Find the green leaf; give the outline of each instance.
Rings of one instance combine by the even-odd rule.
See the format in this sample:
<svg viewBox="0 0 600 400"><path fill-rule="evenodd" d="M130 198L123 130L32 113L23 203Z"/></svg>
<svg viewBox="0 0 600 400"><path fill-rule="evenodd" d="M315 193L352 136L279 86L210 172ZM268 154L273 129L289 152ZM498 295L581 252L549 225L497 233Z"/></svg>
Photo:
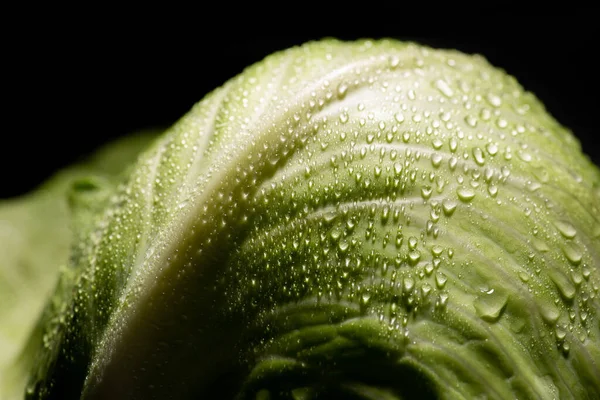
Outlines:
<svg viewBox="0 0 600 400"><path fill-rule="evenodd" d="M73 237L84 234L81 229L73 230L71 224L84 225L82 217L88 207L85 202L94 204L92 193L98 198L100 184L108 185L126 168L157 133L148 131L135 134L104 147L83 163L57 173L47 182L27 195L0 201L0 306L0 398L22 398L25 384L31 368L32 356L42 340L41 327L35 325L49 296L56 285L60 270L64 277L69 275L67 268ZM24 346L24 338L31 335L29 342ZM72 214L79 214L79 220L72 219Z"/></svg>
<svg viewBox="0 0 600 400"><path fill-rule="evenodd" d="M598 288L600 284L600 171L583 153L575 137L547 113L541 103L506 73L489 65L482 57L393 41L345 42L326 40L276 53L216 89L147 148L124 179L78 215L69 267L42 319L44 330L27 391L29 398L195 398L218 392L221 398L411 398L567 398L588 399L600 397L600 336ZM95 181L82 184L82 188L103 186Z"/></svg>

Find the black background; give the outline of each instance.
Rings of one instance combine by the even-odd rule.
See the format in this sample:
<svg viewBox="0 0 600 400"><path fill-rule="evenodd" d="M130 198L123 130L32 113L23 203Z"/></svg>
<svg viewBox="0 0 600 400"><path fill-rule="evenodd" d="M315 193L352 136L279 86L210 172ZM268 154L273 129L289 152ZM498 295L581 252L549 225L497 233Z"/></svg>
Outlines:
<svg viewBox="0 0 600 400"><path fill-rule="evenodd" d="M455 48L468 53L481 53L492 63L514 75L525 88L534 92L561 123L571 128L582 143L584 151L600 166L600 149L597 140L599 123L600 69L596 59L598 30L594 21L582 16L538 17L503 19L501 25L491 20L470 29L440 29L436 32L426 25L413 29L399 23L376 28L354 29L352 34L336 29L316 35L284 35L258 36L247 30L226 36L209 29L192 29L184 34L165 34L165 29L150 30L145 27L116 33L107 26L52 26L26 40L6 43L4 57L2 121L0 147L0 198L15 196L27 192L48 177L57 169L78 160L106 141L139 129L170 125L187 111L208 92L272 52L310 40L328 37L346 39L390 37L416 41L436 47Z"/></svg>

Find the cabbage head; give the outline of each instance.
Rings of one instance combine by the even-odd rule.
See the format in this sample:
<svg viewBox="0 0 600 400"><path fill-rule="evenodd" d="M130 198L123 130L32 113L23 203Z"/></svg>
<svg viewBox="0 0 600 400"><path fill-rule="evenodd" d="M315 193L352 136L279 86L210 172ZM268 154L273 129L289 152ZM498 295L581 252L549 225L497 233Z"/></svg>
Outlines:
<svg viewBox="0 0 600 400"><path fill-rule="evenodd" d="M141 133L108 145L88 161L69 168L26 196L0 202L0 399L57 399L410 399L600 399L600 170L586 157L574 135L551 116L537 98L507 73L490 65L483 57L393 40L340 41L327 38L275 53L214 90L165 131Z"/></svg>

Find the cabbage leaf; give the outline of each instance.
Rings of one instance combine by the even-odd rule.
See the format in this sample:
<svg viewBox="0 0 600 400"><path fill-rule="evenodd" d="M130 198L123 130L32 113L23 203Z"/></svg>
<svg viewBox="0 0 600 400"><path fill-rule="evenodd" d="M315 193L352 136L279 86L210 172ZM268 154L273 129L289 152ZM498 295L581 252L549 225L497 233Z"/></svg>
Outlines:
<svg viewBox="0 0 600 400"><path fill-rule="evenodd" d="M143 150L132 166L109 176L93 172L46 196L54 205L43 205L41 193L3 206L0 219L25 236L18 245L2 241L2 251L15 251L0 269L2 334L6 357L15 355L28 330L34 331L14 365L7 359L0 395L22 388L28 399L166 398L309 399L323 398L376 399L429 398L452 399L600 399L600 170L586 157L574 135L551 116L536 97L505 72L490 65L483 57L391 40L343 42L328 38L275 53L214 90ZM39 319L35 321L41 300L54 287ZM21 327L17 313L34 317Z"/></svg>

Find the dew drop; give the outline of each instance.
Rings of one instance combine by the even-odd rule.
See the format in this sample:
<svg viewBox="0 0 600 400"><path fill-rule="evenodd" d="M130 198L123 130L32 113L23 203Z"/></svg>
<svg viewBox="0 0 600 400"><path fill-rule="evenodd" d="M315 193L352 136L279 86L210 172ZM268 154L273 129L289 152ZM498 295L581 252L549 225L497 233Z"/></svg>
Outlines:
<svg viewBox="0 0 600 400"><path fill-rule="evenodd" d="M447 304L448 300L449 297L447 293L443 292L439 294L438 299L436 302L436 306L440 308L445 308Z"/></svg>
<svg viewBox="0 0 600 400"><path fill-rule="evenodd" d="M339 84L337 88L337 94L339 99L343 99L345 96L347 92L348 88L347 84L346 84L342 82L342 83Z"/></svg>
<svg viewBox="0 0 600 400"><path fill-rule="evenodd" d="M421 188L421 194L422 198L426 200L430 198L431 195L433 190L431 186L425 186Z"/></svg>
<svg viewBox="0 0 600 400"><path fill-rule="evenodd" d="M522 282L526 283L528 282L530 278L529 274L523 271L520 271L518 275Z"/></svg>
<svg viewBox="0 0 600 400"><path fill-rule="evenodd" d="M497 145L493 143L488 143L486 146L486 151L492 156L496 155L498 153L498 149L499 150Z"/></svg>
<svg viewBox="0 0 600 400"><path fill-rule="evenodd" d="M443 159L442 155L438 153L436 153L431 156L432 165L434 168L438 168L440 166Z"/></svg>
<svg viewBox="0 0 600 400"><path fill-rule="evenodd" d="M496 125L500 128L503 129L507 127L508 125L508 121L506 119L502 118L498 118L496 121Z"/></svg>
<svg viewBox="0 0 600 400"><path fill-rule="evenodd" d="M457 150L458 144L457 140L453 137L452 137L449 142L449 147L451 151L451 152L455 152Z"/></svg>
<svg viewBox="0 0 600 400"><path fill-rule="evenodd" d="M550 323L555 323L558 319L560 315L560 311L559 310L553 303L545 301L540 305L542 318L547 322Z"/></svg>
<svg viewBox="0 0 600 400"><path fill-rule="evenodd" d="M532 240L532 244L535 249L541 252L546 252L550 250L549 246L543 241L537 238L533 238Z"/></svg>
<svg viewBox="0 0 600 400"><path fill-rule="evenodd" d="M448 97L452 97L454 93L452 89L445 80L439 79L435 81L434 85L437 90L441 92L444 96Z"/></svg>
<svg viewBox="0 0 600 400"><path fill-rule="evenodd" d="M458 163L458 159L456 157L452 156L449 160L448 162L450 170L453 171L454 171Z"/></svg>
<svg viewBox="0 0 600 400"><path fill-rule="evenodd" d="M482 150L478 147L477 147L472 150L472 153L476 163L481 166L483 166L485 163L485 158Z"/></svg>
<svg viewBox="0 0 600 400"><path fill-rule="evenodd" d="M571 271L570 275L571 277L572 282L577 286L578 286L582 283L583 279L583 278L582 274L577 271Z"/></svg>
<svg viewBox="0 0 600 400"><path fill-rule="evenodd" d="M436 284L439 289L443 289L445 286L447 281L447 277L446 276L443 272L439 271L435 273L437 274L436 275L435 278Z"/></svg>
<svg viewBox="0 0 600 400"><path fill-rule="evenodd" d="M566 238L571 239L575 237L577 233L576 229L568 222L559 220L554 222L554 224L561 234Z"/></svg>
<svg viewBox="0 0 600 400"><path fill-rule="evenodd" d="M434 149L439 150L443 145L443 141L438 138L437 138L433 140L432 145Z"/></svg>
<svg viewBox="0 0 600 400"><path fill-rule="evenodd" d="M444 199L442 202L442 207L443 211L446 216L451 216L454 212L457 206L457 202L453 200L448 199Z"/></svg>
<svg viewBox="0 0 600 400"><path fill-rule="evenodd" d="M562 247L563 252L564 254L571 264L575 265L579 265L581 263L583 255L581 251L576 244L572 243L565 243Z"/></svg>
<svg viewBox="0 0 600 400"><path fill-rule="evenodd" d="M431 263L427 263L425 266L425 272L427 276L430 276L432 273L434 269L434 267Z"/></svg>
<svg viewBox="0 0 600 400"><path fill-rule="evenodd" d="M486 99L490 105L491 105L494 107L499 107L502 105L502 101L500 97L492 93L489 93L486 97Z"/></svg>
<svg viewBox="0 0 600 400"><path fill-rule="evenodd" d="M473 127L473 128L477 126L477 119L473 116L469 115L464 118L466 119L464 119L468 126Z"/></svg>
<svg viewBox="0 0 600 400"><path fill-rule="evenodd" d="M489 322L494 322L499 319L508 301L508 295L500 291L494 290L492 289L481 294L475 299L474 304L476 314L482 319Z"/></svg>
<svg viewBox="0 0 600 400"><path fill-rule="evenodd" d="M390 56L388 62L389 60L389 65L391 69L394 69L399 66L400 62L400 58L397 56Z"/></svg>
<svg viewBox="0 0 600 400"><path fill-rule="evenodd" d="M367 293L369 292L365 293L361 296L362 304L367 306L370 300L370 296L371 297L369 293Z"/></svg>
<svg viewBox="0 0 600 400"><path fill-rule="evenodd" d="M428 283L424 283L421 288L423 298L427 298L429 295L432 289L432 288Z"/></svg>
<svg viewBox="0 0 600 400"><path fill-rule="evenodd" d="M438 245L433 245L431 249L432 255L436 256L434 257L439 257L442 253L444 249L442 246Z"/></svg>
<svg viewBox="0 0 600 400"><path fill-rule="evenodd" d="M418 239L416 237L412 236L408 239L408 246L411 250L415 249L418 243Z"/></svg>
<svg viewBox="0 0 600 400"><path fill-rule="evenodd" d="M555 332L556 339L559 341L563 341L566 337L567 332L561 327L559 326L560 327L556 327Z"/></svg>
<svg viewBox="0 0 600 400"><path fill-rule="evenodd" d="M568 355L570 351L570 346L568 342L566 342L562 344L562 348L563 354L564 356L568 356Z"/></svg>
<svg viewBox="0 0 600 400"><path fill-rule="evenodd" d="M400 175L403 169L403 166L399 163L394 163L394 172L396 176Z"/></svg>
<svg viewBox="0 0 600 400"><path fill-rule="evenodd" d="M415 283L413 278L409 276L408 276L403 279L403 287L405 292L412 292Z"/></svg>
<svg viewBox="0 0 600 400"><path fill-rule="evenodd" d="M341 240L338 245L338 247L340 250L340 251L344 252L348 249L349 245L347 241L345 240Z"/></svg>
<svg viewBox="0 0 600 400"><path fill-rule="evenodd" d="M567 277L558 271L554 270L550 270L549 275L553 282L554 282L560 293L566 300L573 300L576 292L576 289L568 277Z"/></svg>
<svg viewBox="0 0 600 400"><path fill-rule="evenodd" d="M459 199L464 202L469 202L475 197L475 193L472 189L466 188L461 188L457 189L457 194Z"/></svg>
<svg viewBox="0 0 600 400"><path fill-rule="evenodd" d="M421 256L421 254L419 251L415 250L414 250L410 252L409 252L408 256L409 262L411 265L416 265L419 260Z"/></svg>
<svg viewBox="0 0 600 400"><path fill-rule="evenodd" d="M517 153L520 159L526 162L530 162L532 159L532 157L530 153L522 151L523 150L518 150L518 152Z"/></svg>

